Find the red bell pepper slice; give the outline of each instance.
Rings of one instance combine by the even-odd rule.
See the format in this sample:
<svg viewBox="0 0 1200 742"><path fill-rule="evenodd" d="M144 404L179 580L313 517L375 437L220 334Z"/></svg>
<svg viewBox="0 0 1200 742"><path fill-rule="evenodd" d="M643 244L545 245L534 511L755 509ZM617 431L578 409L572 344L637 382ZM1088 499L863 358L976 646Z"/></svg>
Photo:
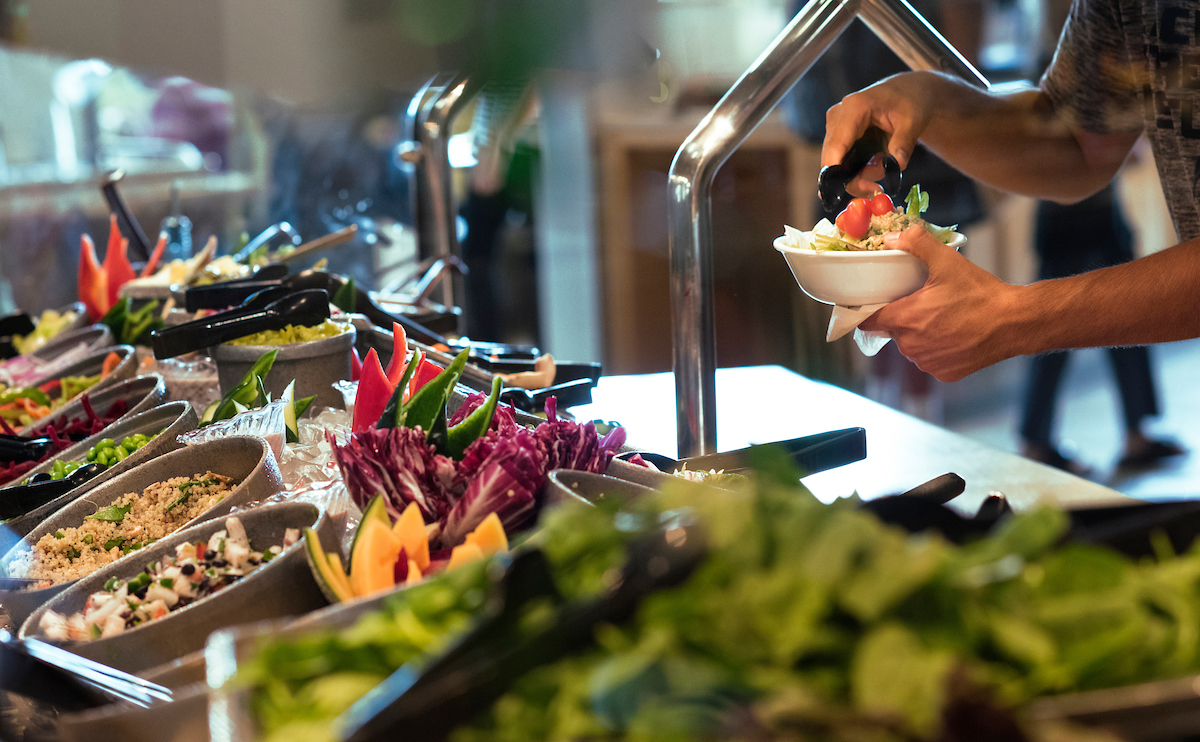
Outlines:
<svg viewBox="0 0 1200 742"><path fill-rule="evenodd" d="M409 395L413 394L427 383L440 374L445 369L430 361L422 354L418 365L409 386Z"/></svg>
<svg viewBox="0 0 1200 742"><path fill-rule="evenodd" d="M382 414L394 390L394 386L386 377L376 351L372 347L363 363L363 368L356 395L352 423L352 432L359 432L373 428Z"/></svg>
<svg viewBox="0 0 1200 742"><path fill-rule="evenodd" d="M139 277L146 277L152 275L157 271L159 263L165 250L167 244L168 236L164 230L159 235L157 244L148 259Z"/></svg>
<svg viewBox="0 0 1200 742"><path fill-rule="evenodd" d="M117 302L120 287L137 276L127 256L128 241L121 237L116 217L114 213L110 218L110 234L107 249L102 267L107 279L107 298L109 308Z"/></svg>
<svg viewBox="0 0 1200 742"><path fill-rule="evenodd" d="M77 288L79 299L85 304L90 318L93 322L98 320L106 313L109 306L108 300L107 275L102 270L96 255L95 246L89 234L82 234L81 239L81 250L79 263Z"/></svg>
<svg viewBox="0 0 1200 742"><path fill-rule="evenodd" d="M393 353L385 373L393 386L399 382L406 368L407 350L406 332L398 322L393 322Z"/></svg>

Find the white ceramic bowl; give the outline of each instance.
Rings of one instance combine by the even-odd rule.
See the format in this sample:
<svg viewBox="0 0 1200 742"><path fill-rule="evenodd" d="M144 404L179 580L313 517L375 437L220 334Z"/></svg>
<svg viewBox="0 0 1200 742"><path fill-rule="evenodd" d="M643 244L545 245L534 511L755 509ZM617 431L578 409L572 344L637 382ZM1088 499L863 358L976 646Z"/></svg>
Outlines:
<svg viewBox="0 0 1200 742"><path fill-rule="evenodd" d="M844 306L858 306L891 302L915 292L923 286L928 276L926 265L915 256L900 250L858 251L820 251L790 246L785 235L774 240L774 246L786 259L799 286L808 295L819 302ZM966 236L955 232L949 246L957 250L966 242Z"/></svg>

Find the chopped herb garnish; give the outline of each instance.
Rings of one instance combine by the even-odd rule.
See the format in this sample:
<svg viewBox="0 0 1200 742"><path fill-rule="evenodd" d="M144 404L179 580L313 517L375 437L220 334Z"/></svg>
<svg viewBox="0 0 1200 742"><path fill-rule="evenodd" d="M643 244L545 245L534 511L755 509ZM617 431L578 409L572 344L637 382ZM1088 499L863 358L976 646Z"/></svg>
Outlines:
<svg viewBox="0 0 1200 742"><path fill-rule="evenodd" d="M94 540L94 535L89 533L84 536L83 541L84 544L92 544Z"/></svg>
<svg viewBox="0 0 1200 742"><path fill-rule="evenodd" d="M72 546L67 549L66 555L69 560L72 560L81 556L81 552L77 549Z"/></svg>
<svg viewBox="0 0 1200 742"><path fill-rule="evenodd" d="M114 505L100 510L93 514L85 517L88 519L94 519L108 522L121 523L132 508L132 502L122 507Z"/></svg>
<svg viewBox="0 0 1200 742"><path fill-rule="evenodd" d="M92 638L100 638L102 631L100 627L96 624L92 624L89 628Z"/></svg>
<svg viewBox="0 0 1200 742"><path fill-rule="evenodd" d="M56 530L54 534L54 535L56 539L60 539L64 538L65 534L60 530Z"/></svg>
<svg viewBox="0 0 1200 742"><path fill-rule="evenodd" d="M104 546L104 550L107 551L116 548L121 547L124 539L114 538L107 541Z"/></svg>
<svg viewBox="0 0 1200 742"><path fill-rule="evenodd" d="M105 583L103 589L106 591L111 592L115 590L118 585L119 580L115 577L110 577Z"/></svg>
<svg viewBox="0 0 1200 742"><path fill-rule="evenodd" d="M161 586L168 589L173 588L174 582L174 578L164 578L159 581Z"/></svg>

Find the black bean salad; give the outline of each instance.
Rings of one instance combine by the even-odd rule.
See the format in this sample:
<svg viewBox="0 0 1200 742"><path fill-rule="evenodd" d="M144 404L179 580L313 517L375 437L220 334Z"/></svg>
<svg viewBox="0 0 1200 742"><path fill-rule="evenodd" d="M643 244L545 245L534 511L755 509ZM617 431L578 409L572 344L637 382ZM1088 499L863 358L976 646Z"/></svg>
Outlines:
<svg viewBox="0 0 1200 742"><path fill-rule="evenodd" d="M111 577L101 590L90 595L83 611L70 616L48 611L40 618L39 627L47 638L59 640L92 640L119 634L211 595L251 573L277 556L301 537L298 529L286 529L282 544L272 546L261 552L253 550L241 521L236 516L225 520L225 529L215 532L207 542L187 543L177 546L175 556L147 565L147 569L129 581Z"/></svg>

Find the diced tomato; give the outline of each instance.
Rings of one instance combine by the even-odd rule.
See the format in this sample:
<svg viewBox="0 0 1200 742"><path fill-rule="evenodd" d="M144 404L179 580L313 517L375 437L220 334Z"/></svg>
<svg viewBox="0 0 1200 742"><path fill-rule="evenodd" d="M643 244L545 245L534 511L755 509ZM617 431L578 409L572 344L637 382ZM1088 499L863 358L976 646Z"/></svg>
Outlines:
<svg viewBox="0 0 1200 742"><path fill-rule="evenodd" d="M870 209L872 214L880 216L894 211L894 205L889 197L886 193L881 192L873 197L870 201Z"/></svg>
<svg viewBox="0 0 1200 742"><path fill-rule="evenodd" d="M869 231L871 214L870 202L866 199L857 198L852 200L845 210L837 217L836 224L849 238L856 240L861 239Z"/></svg>

